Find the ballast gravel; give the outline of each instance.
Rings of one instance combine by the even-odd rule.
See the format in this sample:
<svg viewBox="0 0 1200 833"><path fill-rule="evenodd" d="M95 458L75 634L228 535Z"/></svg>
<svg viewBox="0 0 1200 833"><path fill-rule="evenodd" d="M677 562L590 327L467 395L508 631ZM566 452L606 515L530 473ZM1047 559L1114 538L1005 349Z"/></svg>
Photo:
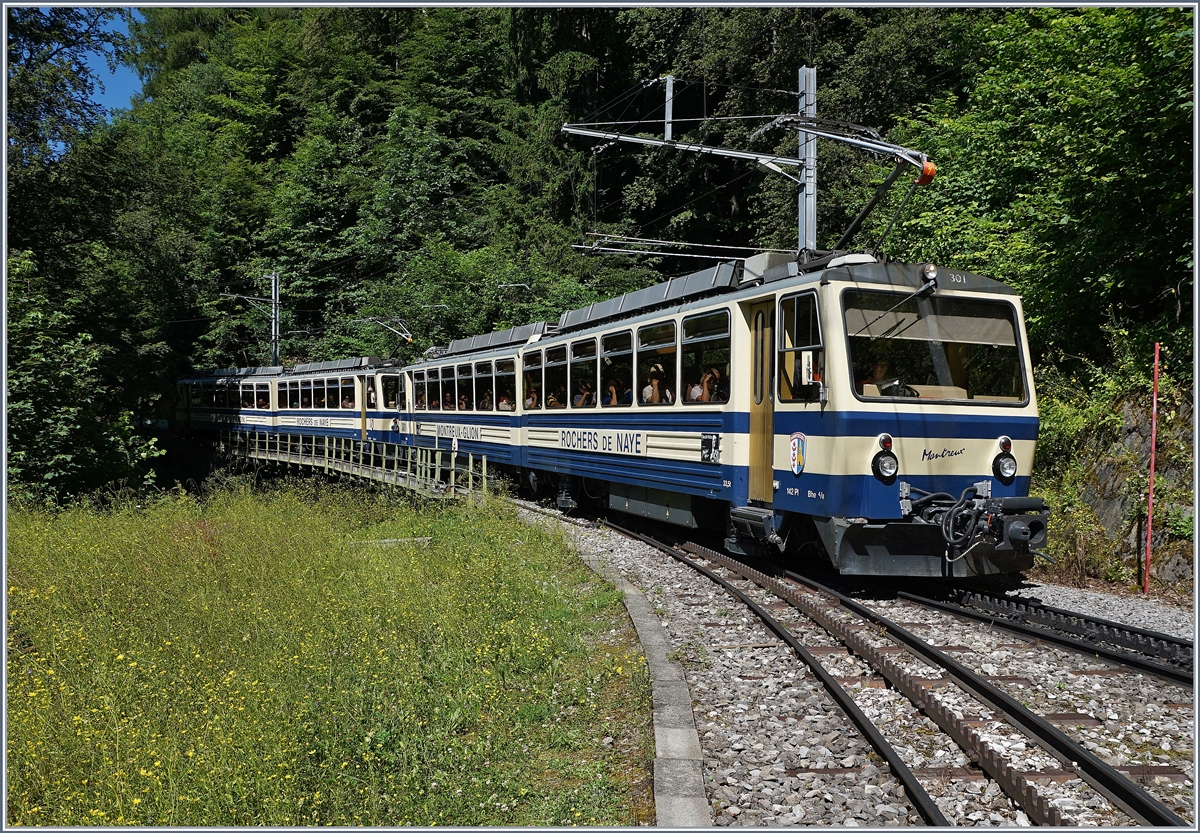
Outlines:
<svg viewBox="0 0 1200 833"><path fill-rule="evenodd" d="M897 779L793 652L721 587L649 546L602 528L561 525L577 548L612 565L646 596L672 639L672 656L684 667L703 756L704 783L715 826L806 826L882 827L922 823ZM972 649L955 656L983 675L1025 678L1030 682L996 683L1040 713L1067 712L1094 718L1088 725L1059 726L1112 765L1173 765L1184 771L1187 781L1157 778L1143 786L1187 820L1194 819L1193 709L1191 693L1139 675L1105 675L1101 664L1067 651L1026 648L946 621L905 603L882 603L879 611L898 621L930 623L919 634L933 645L962 645ZM863 677L863 684L847 684L856 701L910 767L946 775L920 779L945 816L956 826L1029 827L1028 817L990 779L960 776L970 764L964 753L896 691L869 685L870 669L857 656L835 653L817 657L831 674L844 678ZM1018 771L1052 773L1034 783L1062 811L1066 823L1087 826L1127 826L1131 821L1079 780L1052 775L1062 765L955 687L941 687L934 695L965 715L987 721L979 731ZM1190 638L1195 626L1178 607L1075 589L1025 583L1020 597ZM839 643L797 611L772 609L807 646L835 646ZM920 676L939 676L917 661L905 665ZM744 583L760 604L770 601ZM552 523L546 516L530 515L531 521Z"/></svg>

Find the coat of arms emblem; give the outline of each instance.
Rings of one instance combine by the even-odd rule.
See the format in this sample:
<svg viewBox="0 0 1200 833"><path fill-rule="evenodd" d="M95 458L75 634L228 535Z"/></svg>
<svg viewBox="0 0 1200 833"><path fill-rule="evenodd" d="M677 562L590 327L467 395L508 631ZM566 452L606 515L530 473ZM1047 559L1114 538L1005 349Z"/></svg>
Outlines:
<svg viewBox="0 0 1200 833"><path fill-rule="evenodd" d="M790 435L790 455L791 469L794 475L798 475L802 472L805 460L806 444L807 437L804 433L797 432Z"/></svg>

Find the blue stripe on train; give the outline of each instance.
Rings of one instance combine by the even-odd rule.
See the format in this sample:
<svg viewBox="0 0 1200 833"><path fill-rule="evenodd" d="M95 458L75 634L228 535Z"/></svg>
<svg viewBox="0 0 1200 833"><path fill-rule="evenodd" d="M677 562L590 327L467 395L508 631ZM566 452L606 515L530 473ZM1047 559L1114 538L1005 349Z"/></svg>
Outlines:
<svg viewBox="0 0 1200 833"><path fill-rule="evenodd" d="M874 436L880 433L889 433L896 437L927 437L933 439L953 438L970 439L993 439L1005 434L1014 440L1036 440L1039 420L1035 417L1017 417L994 412L959 415L923 413L867 412L777 412L775 416L776 434L790 434L797 431L818 436Z"/></svg>

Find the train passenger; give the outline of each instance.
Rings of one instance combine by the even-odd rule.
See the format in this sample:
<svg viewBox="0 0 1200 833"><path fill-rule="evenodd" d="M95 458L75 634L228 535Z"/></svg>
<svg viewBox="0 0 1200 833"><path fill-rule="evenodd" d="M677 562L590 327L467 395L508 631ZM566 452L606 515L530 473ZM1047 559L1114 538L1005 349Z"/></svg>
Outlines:
<svg viewBox="0 0 1200 833"><path fill-rule="evenodd" d="M493 409L492 404L492 390L486 390L479 404L479 410L490 411Z"/></svg>
<svg viewBox="0 0 1200 833"><path fill-rule="evenodd" d="M497 406L497 410L502 411L511 411L514 409L512 404L514 397L511 390L505 389L499 396Z"/></svg>
<svg viewBox="0 0 1200 833"><path fill-rule="evenodd" d="M586 379L580 382L579 390L573 399L573 407L588 407L592 405L592 391L591 384Z"/></svg>
<svg viewBox="0 0 1200 833"><path fill-rule="evenodd" d="M459 396L458 407L459 410L469 410L469 405L468 398L465 392Z"/></svg>
<svg viewBox="0 0 1200 833"><path fill-rule="evenodd" d="M654 364L648 373L646 384L642 390L642 404L671 404L673 400L673 395L671 391L666 385L663 379L663 369L661 364Z"/></svg>
<svg viewBox="0 0 1200 833"><path fill-rule="evenodd" d="M312 403L311 396L307 394L302 396L301 401L300 407L308 409L312 407Z"/></svg>
<svg viewBox="0 0 1200 833"><path fill-rule="evenodd" d="M864 386L868 384L874 385L878 385L886 379L889 367L889 362L885 359L880 359L873 364L870 370L856 385L857 392L861 395L864 391Z"/></svg>
<svg viewBox="0 0 1200 833"><path fill-rule="evenodd" d="M455 410L455 404L453 394L448 392L443 395L443 410L451 411Z"/></svg>
<svg viewBox="0 0 1200 833"><path fill-rule="evenodd" d="M727 381L716 366L708 367L706 375L708 379L706 390L702 395L700 401L725 402L729 397L729 389ZM702 385L705 379L702 377Z"/></svg>
<svg viewBox="0 0 1200 833"><path fill-rule="evenodd" d="M265 409L268 407L267 398L265 394L260 394L257 398L256 407L260 409Z"/></svg>
<svg viewBox="0 0 1200 833"><path fill-rule="evenodd" d="M527 379L526 385L527 395L523 405L527 409L535 409L539 407L539 400L537 388L532 387Z"/></svg>
<svg viewBox="0 0 1200 833"><path fill-rule="evenodd" d="M607 387L608 396L604 403L605 406L627 405L632 403L632 389L626 385L623 378L619 376L614 376L609 379Z"/></svg>
<svg viewBox="0 0 1200 833"><path fill-rule="evenodd" d="M546 402L547 408L564 408L567 406L568 396L565 385L559 384L554 392L548 395Z"/></svg>

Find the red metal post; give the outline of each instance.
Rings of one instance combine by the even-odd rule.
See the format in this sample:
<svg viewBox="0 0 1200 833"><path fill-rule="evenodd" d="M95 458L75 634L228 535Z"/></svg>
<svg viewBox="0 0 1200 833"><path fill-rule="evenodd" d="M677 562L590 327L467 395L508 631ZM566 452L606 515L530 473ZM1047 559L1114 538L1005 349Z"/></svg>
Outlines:
<svg viewBox="0 0 1200 833"><path fill-rule="evenodd" d="M1153 505L1157 424L1157 398L1159 373L1160 343L1155 343L1152 410L1150 465L1148 496L1148 508L1143 580L1143 593L1148 596L1149 584L1153 514Z"/></svg>

